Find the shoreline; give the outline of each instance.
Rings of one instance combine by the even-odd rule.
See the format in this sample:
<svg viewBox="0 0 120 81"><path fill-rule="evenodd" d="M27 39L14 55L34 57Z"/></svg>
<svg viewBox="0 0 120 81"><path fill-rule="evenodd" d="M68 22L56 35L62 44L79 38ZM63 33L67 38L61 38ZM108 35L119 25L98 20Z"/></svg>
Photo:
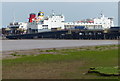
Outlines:
<svg viewBox="0 0 120 81"><path fill-rule="evenodd" d="M94 48L98 46L99 47L109 46L113 46L117 44L113 44L111 45L102 45L90 46L86 46L72 47L67 47L53 48L48 48L34 49L20 50L4 51L2 51L2 59L10 59L17 58L11 54L17 54L18 53L20 55L33 55L46 54L56 54L53 52L49 52L51 53L45 52L42 51L51 50L63 50L72 49L70 50L75 49L89 49Z"/></svg>

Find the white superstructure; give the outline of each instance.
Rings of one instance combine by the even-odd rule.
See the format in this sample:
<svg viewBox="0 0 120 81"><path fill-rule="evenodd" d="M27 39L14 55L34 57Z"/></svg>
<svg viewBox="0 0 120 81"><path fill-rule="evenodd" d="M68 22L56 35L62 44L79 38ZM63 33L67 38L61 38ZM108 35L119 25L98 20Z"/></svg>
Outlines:
<svg viewBox="0 0 120 81"><path fill-rule="evenodd" d="M31 13L30 15L29 22L25 23L27 22L24 22L12 23L7 27L14 27L12 28L16 27L22 29L24 29L28 31L28 33L32 33L32 32L34 33L46 31L51 31L51 29L67 29L74 28L76 26L83 26L87 29L100 29L105 30L103 29L108 29L113 26L114 26L113 19L114 18L111 18L105 17L102 13L100 17L87 19L77 21L71 22L66 22L65 20L65 16L62 14L58 14L60 15L53 13L49 16L44 17L46 16L44 16L44 12L41 12L41 10L38 14L38 16L35 15L37 14Z"/></svg>
<svg viewBox="0 0 120 81"><path fill-rule="evenodd" d="M51 30L53 28L63 29L67 29L77 26L83 26L87 29L104 29L102 30L107 29L108 29L113 26L114 26L113 22L113 18L111 18L105 17L102 13L101 16L97 18L85 19L80 21L70 22L65 22L65 18L64 15L60 14L62 15L56 15L54 12L53 14L47 17L44 17L43 20L40 20L39 23L36 23L34 20L32 23L28 23L28 28L30 28L34 30L39 30L37 31L42 30L46 30L44 29L48 30L46 29Z"/></svg>
<svg viewBox="0 0 120 81"><path fill-rule="evenodd" d="M28 26L27 24L28 29L32 30L33 33L34 31L37 32L46 31L50 31L52 29L56 28L60 29L64 29L64 22L65 20L64 15L60 14L57 14L57 15L53 13L52 15L46 17L42 17L44 18L38 21L40 22L36 22L36 20L32 22L28 22Z"/></svg>
<svg viewBox="0 0 120 81"><path fill-rule="evenodd" d="M85 26L85 28L90 29L108 29L113 26L114 26L113 22L113 18L109 18L104 16L105 15L101 15L101 17L97 18L86 19L81 21L71 22L65 22L64 24L65 28L69 29L70 28L76 26Z"/></svg>
<svg viewBox="0 0 120 81"><path fill-rule="evenodd" d="M27 24L29 23L25 22L14 22L10 23L7 27L12 28L16 28L25 29L26 31L27 27Z"/></svg>
<svg viewBox="0 0 120 81"><path fill-rule="evenodd" d="M65 19L63 15L57 15L53 14L49 16L45 19L44 20L43 26L44 25L48 25L48 29L55 28L65 29L64 28L64 23Z"/></svg>
<svg viewBox="0 0 120 81"><path fill-rule="evenodd" d="M11 34L26 34L27 32L27 27L28 23L26 22L13 22L9 24L5 30L7 30L5 31Z"/></svg>

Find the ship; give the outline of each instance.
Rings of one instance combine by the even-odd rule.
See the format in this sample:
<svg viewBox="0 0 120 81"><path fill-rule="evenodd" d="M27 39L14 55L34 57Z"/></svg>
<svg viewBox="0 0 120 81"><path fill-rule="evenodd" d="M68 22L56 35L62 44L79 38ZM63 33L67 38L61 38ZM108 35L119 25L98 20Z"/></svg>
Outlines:
<svg viewBox="0 0 120 81"><path fill-rule="evenodd" d="M117 30L113 31L114 27L113 17L107 17L102 13L101 12L100 17L91 18L87 19L79 20L71 22L69 22L65 21L65 16L62 14L55 14L55 12L54 12L50 15L49 16L45 16L45 13L41 11L39 11L37 15L34 13L30 13L29 15L28 22L15 22L10 24L7 28L8 28L6 32L11 33L5 38L14 39L25 39L42 38L48 38L65 39L69 38L67 39L118 39L119 37L119 27L115 28Z"/></svg>

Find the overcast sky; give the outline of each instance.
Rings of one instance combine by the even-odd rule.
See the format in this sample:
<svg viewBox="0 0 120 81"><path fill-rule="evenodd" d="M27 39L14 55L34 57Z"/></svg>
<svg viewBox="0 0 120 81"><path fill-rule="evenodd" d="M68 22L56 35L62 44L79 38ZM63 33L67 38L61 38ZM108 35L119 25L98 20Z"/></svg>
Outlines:
<svg viewBox="0 0 120 81"><path fill-rule="evenodd" d="M43 11L47 16L51 14L52 12L53 9L57 15L58 14L62 13L65 17L65 21L77 21L82 19L91 18L99 17L99 16L102 10L102 12L103 12L105 16L112 17L114 17L114 22L116 26L118 23L118 2L2 2L2 26L6 26L7 25L11 22L13 22L13 18L15 15L15 21L22 22L28 22L28 18L30 13L36 13L36 15L39 11Z"/></svg>

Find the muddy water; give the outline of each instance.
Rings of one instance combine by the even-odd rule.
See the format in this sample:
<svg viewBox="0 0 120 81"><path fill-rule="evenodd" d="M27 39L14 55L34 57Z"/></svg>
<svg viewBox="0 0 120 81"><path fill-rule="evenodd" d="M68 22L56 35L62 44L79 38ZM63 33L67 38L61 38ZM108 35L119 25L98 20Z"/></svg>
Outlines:
<svg viewBox="0 0 120 81"><path fill-rule="evenodd" d="M35 49L44 48L56 48L69 47L73 47L88 46L103 45L118 44L118 40L2 40L2 51L6 51L19 50Z"/></svg>

